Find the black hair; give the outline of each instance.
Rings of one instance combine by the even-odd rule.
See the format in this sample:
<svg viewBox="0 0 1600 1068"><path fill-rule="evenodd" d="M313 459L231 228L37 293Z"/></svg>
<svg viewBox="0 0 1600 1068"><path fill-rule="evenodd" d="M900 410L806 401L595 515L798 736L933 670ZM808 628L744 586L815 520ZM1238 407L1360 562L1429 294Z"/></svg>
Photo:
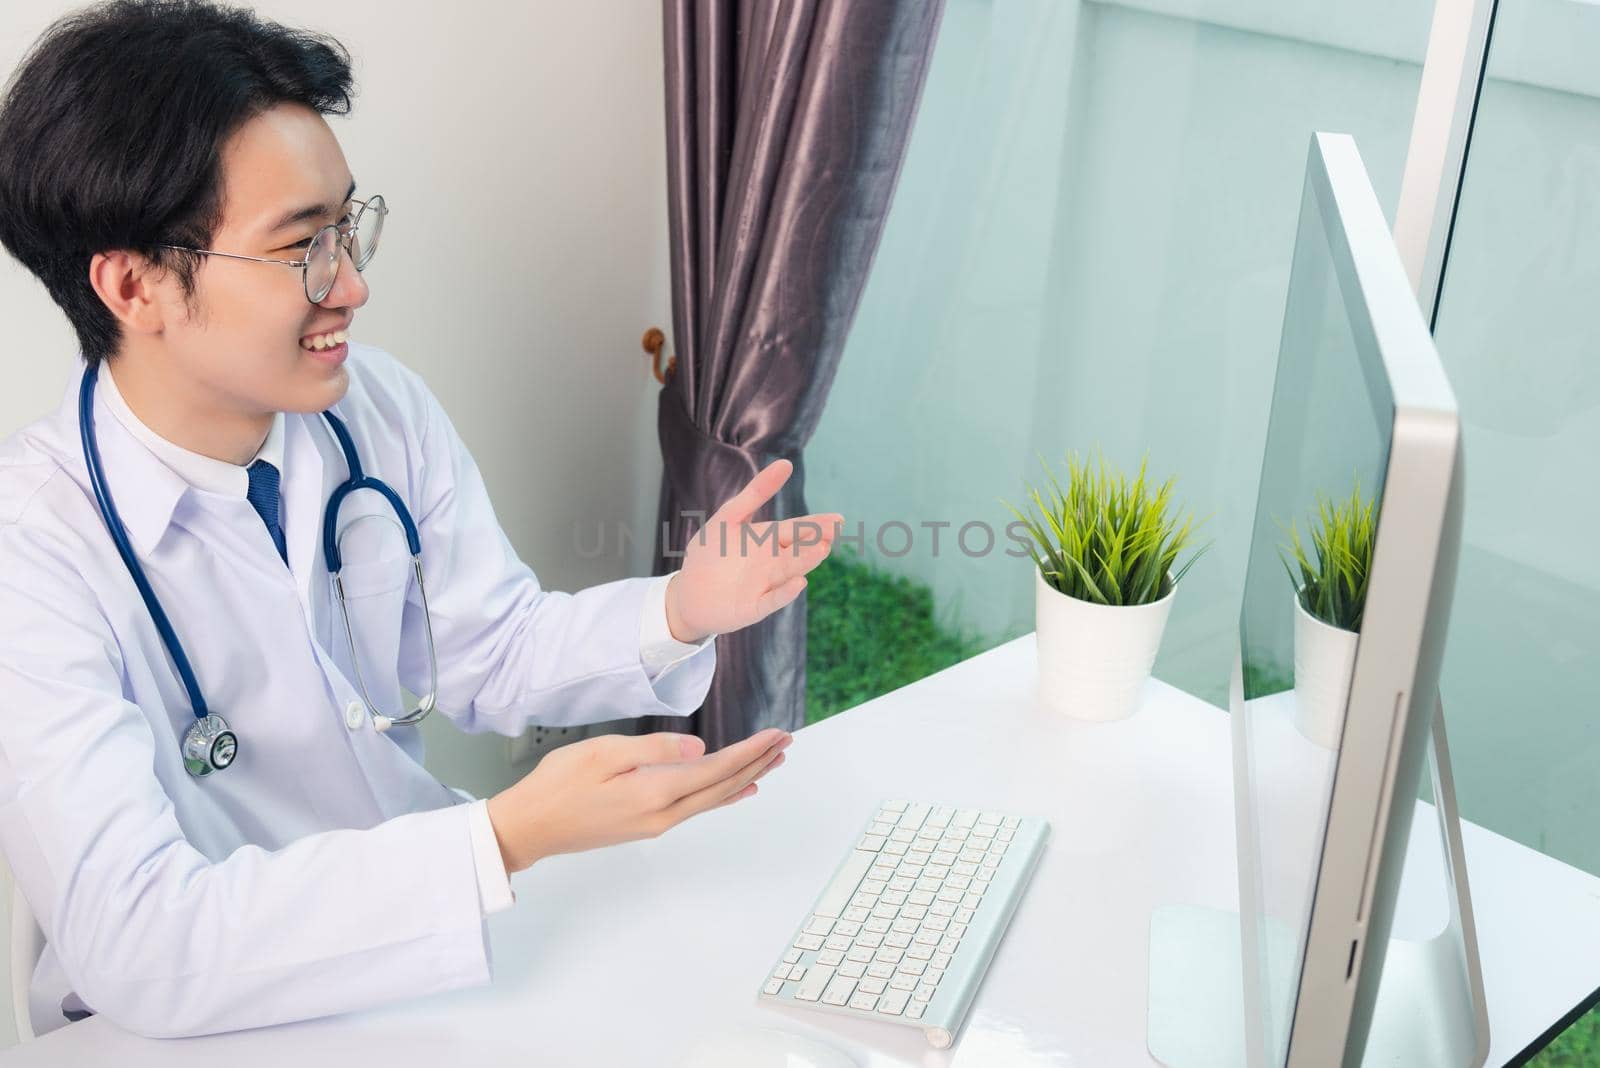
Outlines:
<svg viewBox="0 0 1600 1068"><path fill-rule="evenodd" d="M260 19L253 12L204 0L113 0L66 15L46 29L10 80L0 103L0 243L41 281L72 324L85 358L93 365L118 351L121 327L89 282L88 267L95 253L130 250L175 273L186 301L193 297L198 255L160 248L161 243L207 248L222 220L222 148L238 127L275 105L294 101L324 114L348 114L353 93L350 53L337 39Z"/></svg>

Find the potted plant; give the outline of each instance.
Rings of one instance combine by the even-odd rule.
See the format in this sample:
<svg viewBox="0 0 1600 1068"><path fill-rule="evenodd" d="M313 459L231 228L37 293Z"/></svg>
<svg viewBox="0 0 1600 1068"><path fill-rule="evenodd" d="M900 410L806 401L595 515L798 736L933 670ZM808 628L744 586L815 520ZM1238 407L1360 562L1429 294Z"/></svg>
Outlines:
<svg viewBox="0 0 1600 1068"><path fill-rule="evenodd" d="M1094 464L1083 462L1074 454L1068 457L1068 480L1064 489L1041 459L1050 483L1047 493L1030 486L1029 496L1041 518L1026 515L1007 504L1030 534L1029 552L1035 562L1036 612L1040 697L1045 705L1074 718L1103 721L1126 717L1136 709L1144 683L1150 675L1177 586L1204 549L1175 569L1177 558L1191 541L1195 525L1192 515L1180 519L1174 512L1172 478L1157 488L1148 481L1146 457L1134 478L1112 468L1101 453Z"/></svg>
<svg viewBox="0 0 1600 1068"><path fill-rule="evenodd" d="M1306 738L1330 750L1339 745L1369 580L1376 529L1375 502L1362 496L1359 481L1348 499L1337 504L1320 495L1310 529L1311 553L1307 552L1295 524L1289 524L1290 541L1280 552L1294 590L1294 658L1295 726Z"/></svg>

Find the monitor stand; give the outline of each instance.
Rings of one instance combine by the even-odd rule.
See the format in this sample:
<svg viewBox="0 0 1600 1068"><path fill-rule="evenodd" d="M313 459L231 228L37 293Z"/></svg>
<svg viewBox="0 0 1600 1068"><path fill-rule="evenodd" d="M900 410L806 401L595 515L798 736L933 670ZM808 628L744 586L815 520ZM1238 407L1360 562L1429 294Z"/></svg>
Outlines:
<svg viewBox="0 0 1600 1068"><path fill-rule="evenodd" d="M1449 910L1449 920L1438 934L1426 940L1390 939L1362 1064L1371 1065L1435 1065L1441 1068L1477 1068L1486 1061L1489 1047L1488 1019L1442 708L1436 701L1429 760ZM1147 1042L1150 1054L1166 1068L1234 1068L1251 1063L1246 1047L1246 1024L1259 1010L1245 1008L1239 913L1183 903L1155 908L1151 918ZM1260 951L1280 974L1294 967L1298 933L1284 925L1265 930ZM1423 877L1413 862L1421 851L1413 841L1401 884ZM1274 1021L1274 1033L1283 1034L1288 1020Z"/></svg>

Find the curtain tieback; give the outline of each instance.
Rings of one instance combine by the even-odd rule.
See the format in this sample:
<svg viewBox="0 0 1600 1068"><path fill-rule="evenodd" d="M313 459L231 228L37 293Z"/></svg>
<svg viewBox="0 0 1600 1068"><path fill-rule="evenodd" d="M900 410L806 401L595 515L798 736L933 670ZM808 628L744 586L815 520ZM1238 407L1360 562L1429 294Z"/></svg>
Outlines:
<svg viewBox="0 0 1600 1068"><path fill-rule="evenodd" d="M669 377L675 372L677 360L675 355L668 356L664 372L661 363L661 357L665 344L665 335L658 327L651 327L643 334L642 345L644 352L652 358L652 371L657 381L664 385Z"/></svg>
<svg viewBox="0 0 1600 1068"><path fill-rule="evenodd" d="M772 451L748 448L720 441L705 434L694 422L685 408L679 390L669 385L658 393L658 435L666 473L680 517L686 511L702 511L708 514L744 487L766 464L786 456L799 468L799 456L786 450Z"/></svg>

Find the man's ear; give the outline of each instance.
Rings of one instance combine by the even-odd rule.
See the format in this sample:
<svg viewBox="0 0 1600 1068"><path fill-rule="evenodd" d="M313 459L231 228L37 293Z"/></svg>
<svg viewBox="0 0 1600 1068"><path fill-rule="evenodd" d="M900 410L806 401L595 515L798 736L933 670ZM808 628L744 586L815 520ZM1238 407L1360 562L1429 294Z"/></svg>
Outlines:
<svg viewBox="0 0 1600 1068"><path fill-rule="evenodd" d="M165 325L160 283L167 276L155 264L138 254L123 249L94 254L89 265L89 279L98 296L127 331L158 335Z"/></svg>

